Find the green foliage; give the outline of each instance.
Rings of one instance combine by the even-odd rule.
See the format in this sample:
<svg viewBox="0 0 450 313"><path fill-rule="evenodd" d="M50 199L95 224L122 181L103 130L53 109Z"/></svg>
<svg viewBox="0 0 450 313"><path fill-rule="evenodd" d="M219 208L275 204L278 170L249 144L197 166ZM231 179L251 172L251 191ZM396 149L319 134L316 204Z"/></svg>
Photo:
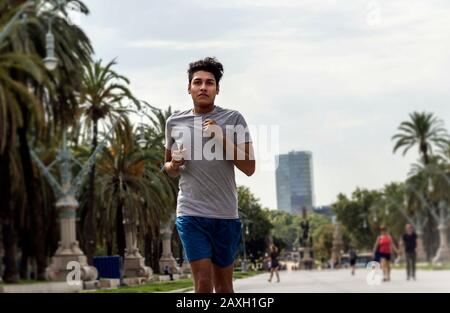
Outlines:
<svg viewBox="0 0 450 313"><path fill-rule="evenodd" d="M435 147L443 149L448 148L449 142L449 137L447 131L443 126L443 122L431 113L423 112L414 112L410 114L410 120L402 122L398 129L398 133L391 138L395 140L394 153L399 149L403 149L402 152L404 156L412 147L417 146L425 164L429 164L430 156L433 152Z"/></svg>
<svg viewBox="0 0 450 313"><path fill-rule="evenodd" d="M247 254L253 259L257 259L263 256L267 249L268 238L272 229L272 225L269 219L269 214L267 210L263 210L259 201L251 192L248 187L240 186L238 188L238 206L240 210L240 216L244 225L247 225L248 229L248 235L246 234L244 228L245 243Z"/></svg>
<svg viewBox="0 0 450 313"><path fill-rule="evenodd" d="M300 234L300 227L301 217L297 215L290 214L283 211L276 210L274 211L270 211L268 212L270 220L273 226L272 235L275 243L275 239L279 240L285 244L287 250L292 250L298 242Z"/></svg>
<svg viewBox="0 0 450 313"><path fill-rule="evenodd" d="M363 250L371 250L377 235L379 225L371 219L371 209L381 195L378 191L373 191L358 188L357 190L353 192L351 198L349 198L343 194L339 194L336 202L332 206L337 216L337 220L342 223L344 235L350 239L349 244L358 249Z"/></svg>
<svg viewBox="0 0 450 313"><path fill-rule="evenodd" d="M273 227L272 234L274 243L283 248L283 243L286 250L292 250L299 245L299 238L301 235L301 229L300 224L303 218L300 216L277 210L278 211L269 211L269 217ZM330 219L323 215L314 213L308 213L308 220L310 224L310 233L317 258L328 258L331 252L333 229Z"/></svg>

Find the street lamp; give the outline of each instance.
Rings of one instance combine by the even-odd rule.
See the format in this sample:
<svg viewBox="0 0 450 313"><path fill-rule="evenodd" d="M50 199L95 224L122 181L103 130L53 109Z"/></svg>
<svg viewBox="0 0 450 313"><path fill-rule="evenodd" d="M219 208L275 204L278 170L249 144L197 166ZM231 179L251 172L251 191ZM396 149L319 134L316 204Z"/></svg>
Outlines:
<svg viewBox="0 0 450 313"><path fill-rule="evenodd" d="M238 208L239 214L241 217L242 223L241 230L242 234L243 250L242 273L243 272L247 272L247 261L246 246L245 241L246 243L246 236L250 235L249 234L248 224L247 217L244 212L243 212L239 209Z"/></svg>
<svg viewBox="0 0 450 313"><path fill-rule="evenodd" d="M39 7L34 0L29 0L20 7L18 11L13 17L5 26L0 33L0 43L2 43L10 34L16 22L21 18L27 19L27 12L30 8L35 7L35 11L39 14L39 10L45 6L47 1L42 1ZM47 70L51 71L55 70L58 64L58 60L55 55L55 41L54 36L52 32L51 27L53 21L53 17L50 17L49 22L49 29L46 35L46 57L43 61L45 66ZM57 3L50 11L55 11L63 6L66 2L66 0L58 0Z"/></svg>
<svg viewBox="0 0 450 313"><path fill-rule="evenodd" d="M47 167L39 158L35 152L31 150L31 155L35 163L55 193L57 200L55 206L59 214L60 230L60 240L58 244L58 248L53 257L52 262L46 270L46 275L49 280L64 280L69 272L68 264L71 262L79 262L81 273L81 280L85 281L94 280L98 277L97 270L93 267L88 265L86 261L86 257L80 248L76 236L76 213L79 207L79 203L77 197L81 190L83 180L88 174L96 161L96 157L103 149L106 145L107 141L116 125L117 121L105 138L89 158L87 162L84 166L73 156L68 146L65 129L63 133L62 147L58 150L57 159ZM59 181L51 172L51 168L57 163L59 163L59 171L60 177ZM72 167L73 163L78 165L82 168L74 179L72 176Z"/></svg>
<svg viewBox="0 0 450 313"><path fill-rule="evenodd" d="M365 215L363 221L363 228L366 229L368 227Z"/></svg>
<svg viewBox="0 0 450 313"><path fill-rule="evenodd" d="M242 229L243 237L243 255L242 268L242 272L247 272L247 263L246 246L245 244L246 240L246 235L247 237L249 233L248 228L248 226L245 221L244 221Z"/></svg>
<svg viewBox="0 0 450 313"><path fill-rule="evenodd" d="M378 221L378 217L376 212L375 211L373 218L374 223L377 223Z"/></svg>
<svg viewBox="0 0 450 313"><path fill-rule="evenodd" d="M429 177L428 180L428 191L430 194L434 192L434 187L433 182L431 177Z"/></svg>
<svg viewBox="0 0 450 313"><path fill-rule="evenodd" d="M49 22L49 30L46 36L46 49L47 55L45 59L43 60L44 62L45 67L50 71L51 71L55 70L58 64L58 60L55 56L55 41L54 36L51 30L51 19Z"/></svg>

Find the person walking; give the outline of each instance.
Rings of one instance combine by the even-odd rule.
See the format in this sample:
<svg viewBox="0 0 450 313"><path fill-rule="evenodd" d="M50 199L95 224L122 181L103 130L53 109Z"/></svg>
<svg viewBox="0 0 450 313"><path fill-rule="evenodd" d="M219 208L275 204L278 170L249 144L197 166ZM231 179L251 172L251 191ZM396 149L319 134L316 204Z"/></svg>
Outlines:
<svg viewBox="0 0 450 313"><path fill-rule="evenodd" d="M278 260L279 252L277 247L273 244L271 245L270 256L270 277L268 281L271 282L274 274L275 273L277 278L277 282L280 283L279 270L280 265Z"/></svg>
<svg viewBox="0 0 450 313"><path fill-rule="evenodd" d="M405 227L405 233L402 237L402 241L405 255L407 275L407 280L411 279L416 280L416 256L417 238L417 234L415 233L413 225L407 224Z"/></svg>
<svg viewBox="0 0 450 313"><path fill-rule="evenodd" d="M357 258L357 254L355 249L351 248L348 253L349 253L349 258L351 270L351 275L355 275L356 264Z"/></svg>
<svg viewBox="0 0 450 313"><path fill-rule="evenodd" d="M390 264L393 252L399 253L395 246L392 238L387 231L387 229L385 226L381 226L380 229L381 234L377 238L374 247L373 252L375 256L378 251L380 257L382 272L383 270L383 281L387 282L390 281L390 273L391 269Z"/></svg>

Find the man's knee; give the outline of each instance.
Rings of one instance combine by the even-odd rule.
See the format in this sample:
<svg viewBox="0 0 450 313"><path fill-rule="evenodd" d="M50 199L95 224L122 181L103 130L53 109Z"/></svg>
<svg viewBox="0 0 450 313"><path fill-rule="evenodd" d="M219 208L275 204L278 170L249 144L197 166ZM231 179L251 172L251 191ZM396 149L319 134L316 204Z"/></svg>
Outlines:
<svg viewBox="0 0 450 313"><path fill-rule="evenodd" d="M195 277L196 284L198 288L197 289L201 292L212 292L213 284L211 271L205 270L207 269L203 269L196 272L194 279Z"/></svg>
<svg viewBox="0 0 450 313"><path fill-rule="evenodd" d="M218 293L234 293L232 284L220 283L215 285L215 292Z"/></svg>
<svg viewBox="0 0 450 313"><path fill-rule="evenodd" d="M213 287L212 286L212 281L211 277L205 276L201 276L197 278L197 281L198 285L204 288L208 287L209 288Z"/></svg>
<svg viewBox="0 0 450 313"><path fill-rule="evenodd" d="M204 293L212 293L213 291L213 283L212 279L210 275L202 274L204 275L199 275L196 280L196 286L197 292Z"/></svg>

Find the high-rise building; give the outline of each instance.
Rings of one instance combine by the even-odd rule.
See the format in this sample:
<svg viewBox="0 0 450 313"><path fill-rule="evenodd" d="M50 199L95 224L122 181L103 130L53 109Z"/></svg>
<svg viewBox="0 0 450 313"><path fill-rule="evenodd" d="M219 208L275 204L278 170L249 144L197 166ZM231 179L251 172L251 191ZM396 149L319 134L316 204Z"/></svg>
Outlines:
<svg viewBox="0 0 450 313"><path fill-rule="evenodd" d="M278 155L278 165L276 172L277 203L278 209L295 214L301 214L304 207L308 211L312 211L315 205L312 153L303 151L293 151L287 154Z"/></svg>

